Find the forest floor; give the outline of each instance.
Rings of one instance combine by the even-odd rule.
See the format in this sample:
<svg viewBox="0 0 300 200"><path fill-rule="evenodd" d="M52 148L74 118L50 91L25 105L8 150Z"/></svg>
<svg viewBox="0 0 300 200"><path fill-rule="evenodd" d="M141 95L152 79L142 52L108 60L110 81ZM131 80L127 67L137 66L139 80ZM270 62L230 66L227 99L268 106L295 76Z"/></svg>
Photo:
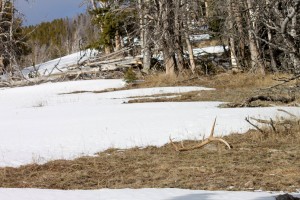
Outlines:
<svg viewBox="0 0 300 200"><path fill-rule="evenodd" d="M16 168L8 167L0 168L0 187L9 188L29 188L68 189L130 188L178 188L208 190L244 190L286 191L293 192L300 189L300 120L291 116L290 120L279 119L278 123L262 125L259 129L250 130L246 133L241 134L233 133L223 138L234 148L228 150L223 144L211 143L203 148L184 152L175 151L171 144L167 144L161 147L153 147L125 149L110 149L90 157L84 157L73 160L56 160L41 165L35 164L27 165ZM300 83L292 82L274 89L262 90L278 84L274 76L234 75L225 74L212 77L167 79L163 76L147 77L144 82L127 86L127 89L163 86L208 86L217 90L186 93L174 98L162 98L158 101L218 101L239 103L252 96L261 94L284 95L290 95L290 87ZM153 101L153 98L145 97L138 100L133 100L128 103L139 103ZM288 105L299 105L299 93L294 92L295 100ZM269 106L279 102L257 102L257 106ZM199 141L184 141L185 146L190 146L199 143ZM120 89L110 89L103 91L94 91L95 93L119 90Z"/></svg>

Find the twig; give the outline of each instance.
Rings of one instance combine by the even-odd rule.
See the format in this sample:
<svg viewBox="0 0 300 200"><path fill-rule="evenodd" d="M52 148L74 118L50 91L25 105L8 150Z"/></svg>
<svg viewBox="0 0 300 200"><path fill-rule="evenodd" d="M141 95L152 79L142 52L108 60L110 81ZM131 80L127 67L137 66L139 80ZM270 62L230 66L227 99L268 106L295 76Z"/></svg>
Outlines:
<svg viewBox="0 0 300 200"><path fill-rule="evenodd" d="M252 123L249 119L249 118L246 117L245 119L248 123L254 127L259 131L264 134L266 133L256 125Z"/></svg>
<svg viewBox="0 0 300 200"><path fill-rule="evenodd" d="M297 117L297 116L285 110L281 109L277 109L278 111L283 112L293 117Z"/></svg>
<svg viewBox="0 0 300 200"><path fill-rule="evenodd" d="M272 118L270 118L270 124L274 132L277 134L277 131L274 125L274 122Z"/></svg>

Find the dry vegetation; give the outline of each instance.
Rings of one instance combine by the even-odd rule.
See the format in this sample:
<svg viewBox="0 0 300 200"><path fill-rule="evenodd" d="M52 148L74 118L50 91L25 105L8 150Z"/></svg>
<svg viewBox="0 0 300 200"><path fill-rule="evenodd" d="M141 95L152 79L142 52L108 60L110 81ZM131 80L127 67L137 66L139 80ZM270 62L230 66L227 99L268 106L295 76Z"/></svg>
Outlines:
<svg viewBox="0 0 300 200"><path fill-rule="evenodd" d="M146 76L143 81L137 83L129 84L123 88L114 88L98 91L91 91L95 93L101 93L132 89L158 87L181 86L203 86L216 89L217 90L191 92L176 94L164 94L139 97L129 101L129 103L160 102L173 102L196 101L217 101L230 102L235 105L242 102L246 99L255 95L263 94L266 95L289 97L292 91L295 96L295 101L288 105L298 105L300 102L300 98L299 89L291 86L300 86L299 80L295 80L279 87L271 88L273 86L280 83L275 79L286 75L264 75L266 76L244 73L237 74L223 73L213 76L195 76L187 72L182 75L175 77L166 76L165 74L157 74ZM278 104L280 105L280 102L252 102L254 103L248 106L266 106ZM92 92L90 91L75 91L68 94L73 94L87 92ZM170 96L172 95L177 96L172 98L162 98L165 96ZM158 98L152 98L154 97L160 97Z"/></svg>
<svg viewBox="0 0 300 200"><path fill-rule="evenodd" d="M60 189L86 189L109 188L140 188L145 187L202 189L211 190L255 190L259 189L275 191L295 191L300 188L300 121L295 120L285 121L284 126L278 127L276 133L270 128L264 127L264 133L252 130L244 134L233 134L224 138L234 147L228 151L222 144L211 144L202 149L177 153L170 144L160 147L135 148L127 150L110 149L93 157L85 157L70 161L64 160L53 161L42 165L33 164L16 168L0 168L0 187L26 187ZM196 141L185 141L185 145L193 145Z"/></svg>
<svg viewBox="0 0 300 200"><path fill-rule="evenodd" d="M261 76L253 74L235 74L223 73L213 76L205 76L188 78L186 77L191 77L189 73L183 76L171 78L161 74L146 77L144 82L137 84L128 86L127 89L136 88L151 87L174 86L204 86L217 89L215 90L191 92L180 94L165 94L164 96L179 95L173 98L161 98L163 95L157 95L141 97L137 99L130 100L129 103L157 102L172 101L176 102L187 101L214 101L231 102L223 106L228 107L238 107L248 98L258 95L263 95L291 99L293 95L295 99L287 104L277 101L257 101L251 102L248 106L259 106L282 105L284 104L290 106L298 105L300 103L299 80L295 80L277 87L271 87L282 82L277 81L278 77L282 77L286 75L269 75ZM160 96L160 98L151 98Z"/></svg>

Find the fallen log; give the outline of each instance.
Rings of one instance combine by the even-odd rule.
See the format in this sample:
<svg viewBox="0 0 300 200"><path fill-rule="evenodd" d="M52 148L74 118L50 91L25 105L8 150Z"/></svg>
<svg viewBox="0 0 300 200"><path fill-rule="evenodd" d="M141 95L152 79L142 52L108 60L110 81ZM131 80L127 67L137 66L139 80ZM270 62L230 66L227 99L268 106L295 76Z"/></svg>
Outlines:
<svg viewBox="0 0 300 200"><path fill-rule="evenodd" d="M295 96L290 97L286 97L280 96L281 97L274 96L258 95L256 96L254 96L247 99L245 101L243 104L244 106L248 106L253 102L258 100L263 101L279 102L287 104L287 103L291 103L291 102L295 101Z"/></svg>

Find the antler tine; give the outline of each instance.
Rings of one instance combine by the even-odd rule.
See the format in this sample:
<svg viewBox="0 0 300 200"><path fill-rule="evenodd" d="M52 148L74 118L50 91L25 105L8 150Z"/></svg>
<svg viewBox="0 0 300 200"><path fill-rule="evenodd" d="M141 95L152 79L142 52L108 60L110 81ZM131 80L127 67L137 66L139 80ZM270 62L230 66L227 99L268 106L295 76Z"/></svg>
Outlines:
<svg viewBox="0 0 300 200"><path fill-rule="evenodd" d="M209 138L213 137L214 133L214 131L216 123L217 117L216 117L213 124Z"/></svg>
<svg viewBox="0 0 300 200"><path fill-rule="evenodd" d="M184 148L184 143L185 142L181 141L181 148Z"/></svg>
<svg viewBox="0 0 300 200"><path fill-rule="evenodd" d="M175 151L179 151L179 149L176 144L172 141L171 136L169 138L170 143L171 143L175 150Z"/></svg>

